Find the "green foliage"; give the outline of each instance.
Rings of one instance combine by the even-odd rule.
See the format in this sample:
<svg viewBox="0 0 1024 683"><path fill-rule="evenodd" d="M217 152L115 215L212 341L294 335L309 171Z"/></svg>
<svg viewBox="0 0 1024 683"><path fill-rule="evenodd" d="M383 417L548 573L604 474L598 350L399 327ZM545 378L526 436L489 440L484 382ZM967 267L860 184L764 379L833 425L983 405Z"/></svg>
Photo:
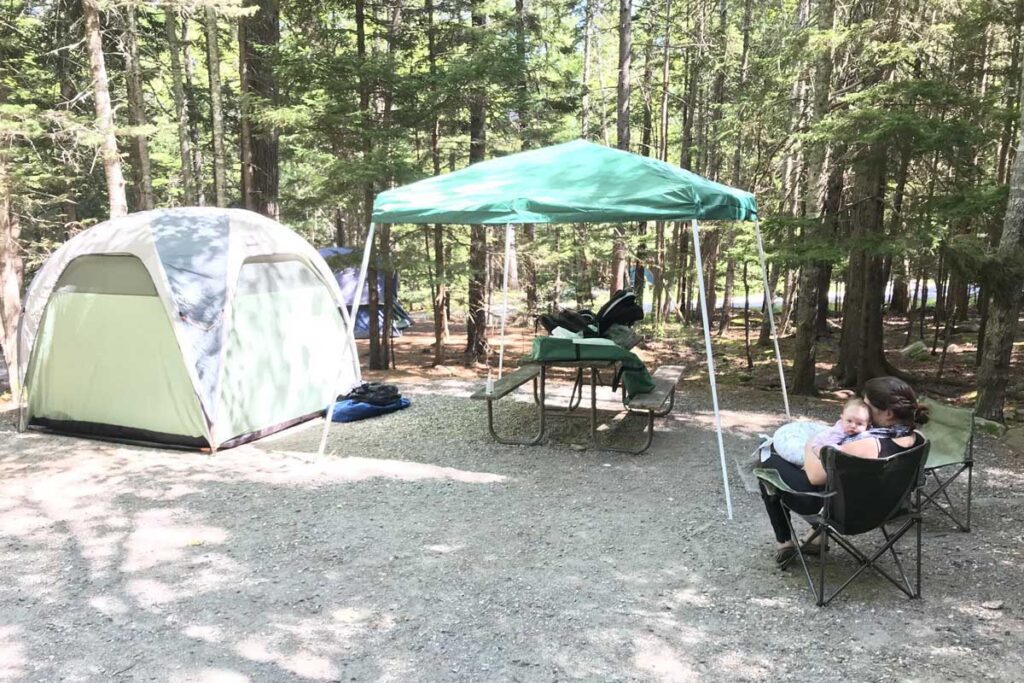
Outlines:
<svg viewBox="0 0 1024 683"><path fill-rule="evenodd" d="M655 153L664 144L669 161L757 193L769 257L787 269L814 261L842 266L857 248L930 265L941 251L957 273L973 282L1006 283L1019 273L1016 263L1001 263L987 246L1005 211L1008 150L1016 142L1020 70L1011 68L1020 28L1011 2L837 3L834 27L817 29L818 1L802 16L802 2L753 3L743 70L745 0L727 0L724 32L719 27L718 1L674 2L668 26L663 3L635 2L631 113L633 149L637 152L647 117ZM273 65L281 94L276 102L247 98L253 125L280 134L281 219L319 245L340 239L359 247L367 221L364 195L432 175L468 164L470 103L486 99L486 156L492 157L582 136L615 145L618 16L615 4L593 0L528 0L521 18L513 0L483 0L486 28L472 27L470 0L422 0L366 0L365 56L357 51L355 3L350 0L281 2L281 43L263 54ZM0 5L0 152L8 161L30 269L67 236L106 217L105 194L80 17L70 0ZM123 2L104 5L105 48L122 150L136 133L147 137L158 206L185 202L164 19L167 8L178 10L191 61L192 121L204 163L198 174L208 202L212 194L211 106L202 20L207 3L217 9L230 202L239 206L241 96L237 27L239 16L257 12L232 0L135 6L147 122L130 126L120 37L125 29ZM574 297L576 288L607 288L615 226L593 225L580 232L569 226L540 226L530 244L518 233L519 262L533 261L539 300ZM402 272L404 291L426 293L434 279L432 242L423 226L392 227L390 263ZM866 149L884 150L883 227L852 242L856 179ZM809 203L808 150L825 149L843 187L836 212L823 222ZM468 228L448 225L449 285L458 303L465 297ZM750 280L761 278L752 225L736 224L718 257L752 264ZM832 56L827 113L820 121L810 121L817 61ZM655 250L653 223L642 237L634 226L621 226L631 259ZM688 225L677 243L664 245L668 278L679 277L678 254L690 249ZM667 140L660 140L661 67L668 37ZM593 13L587 65L582 50L588 2ZM490 233L492 270L500 267L501 235ZM125 177L134 177L133 157L125 153ZM584 94L588 105L586 131L582 128ZM431 147L436 125L437 160Z"/></svg>

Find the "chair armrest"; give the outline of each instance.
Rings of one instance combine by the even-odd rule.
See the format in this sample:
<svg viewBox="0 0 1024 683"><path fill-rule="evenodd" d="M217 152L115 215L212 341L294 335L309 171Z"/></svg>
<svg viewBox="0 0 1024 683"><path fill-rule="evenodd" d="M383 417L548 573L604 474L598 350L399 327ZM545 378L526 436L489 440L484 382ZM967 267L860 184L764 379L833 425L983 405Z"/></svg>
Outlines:
<svg viewBox="0 0 1024 683"><path fill-rule="evenodd" d="M813 492L797 491L785 484L777 470L770 468L756 468L752 471L758 479L781 491L795 495L812 497L822 499L831 497L835 495L834 491Z"/></svg>

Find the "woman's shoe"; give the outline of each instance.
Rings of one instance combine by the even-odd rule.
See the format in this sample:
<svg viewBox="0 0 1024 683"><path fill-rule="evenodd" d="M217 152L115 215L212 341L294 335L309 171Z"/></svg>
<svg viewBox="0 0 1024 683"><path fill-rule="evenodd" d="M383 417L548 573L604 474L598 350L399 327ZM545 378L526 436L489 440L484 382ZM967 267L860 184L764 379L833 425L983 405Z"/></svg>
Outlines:
<svg viewBox="0 0 1024 683"><path fill-rule="evenodd" d="M800 550L804 555L815 556L820 556L821 552L821 544L818 542L801 541L800 546Z"/></svg>
<svg viewBox="0 0 1024 683"><path fill-rule="evenodd" d="M789 545L777 549L775 556L775 563L781 567L789 562L797 553L797 548L793 545Z"/></svg>

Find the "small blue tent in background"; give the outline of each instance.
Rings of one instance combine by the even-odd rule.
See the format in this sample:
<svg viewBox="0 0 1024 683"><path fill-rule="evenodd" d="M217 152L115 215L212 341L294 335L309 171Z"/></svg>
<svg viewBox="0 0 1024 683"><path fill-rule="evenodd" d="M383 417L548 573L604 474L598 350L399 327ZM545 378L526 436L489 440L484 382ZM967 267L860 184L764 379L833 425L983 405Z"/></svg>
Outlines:
<svg viewBox="0 0 1024 683"><path fill-rule="evenodd" d="M356 298L356 290L358 286L359 267L355 266L337 267L338 257L345 257L353 253L354 249L346 247L329 247L318 249L319 253L331 267L346 306L350 309ZM358 310L353 325L356 339L369 338L369 282L365 282L361 293ZM401 336L403 331L412 325L411 315L400 305L397 297L399 283L397 272L393 280L395 299L392 326L392 337ZM383 302L384 298L385 278L384 274L378 274L377 283L378 300L382 304L378 313L380 325L384 324Z"/></svg>

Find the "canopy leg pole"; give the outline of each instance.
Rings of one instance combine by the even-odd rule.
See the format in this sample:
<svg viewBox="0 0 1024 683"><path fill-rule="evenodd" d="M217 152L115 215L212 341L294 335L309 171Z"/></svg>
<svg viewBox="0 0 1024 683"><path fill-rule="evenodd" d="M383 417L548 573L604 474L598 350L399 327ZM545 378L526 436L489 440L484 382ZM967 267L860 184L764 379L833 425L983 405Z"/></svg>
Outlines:
<svg viewBox="0 0 1024 683"><path fill-rule="evenodd" d="M505 346L505 339L506 323L508 304L508 291L509 265L513 235L513 227L511 223L506 223L505 246L505 250L503 268L503 302L500 333L499 358L498 379L501 380L503 373L503 362Z"/></svg>
<svg viewBox="0 0 1024 683"><path fill-rule="evenodd" d="M787 418L791 417L786 380L778 341L773 312L774 296L770 289L767 266L762 237L759 225L759 219L755 219L755 230L763 281L765 304L770 325L771 338L773 342L775 356L783 395L785 410Z"/></svg>
<svg viewBox="0 0 1024 683"><path fill-rule="evenodd" d="M352 354L356 380L361 383L361 371L354 328L356 321L356 317L362 296L362 291L365 281L375 233L375 223L371 222L368 230L354 299L351 308L349 324L349 346ZM322 457L325 450L337 397L337 386L332 390L330 402L325 415L325 420L318 451L318 457Z"/></svg>
<svg viewBox="0 0 1024 683"><path fill-rule="evenodd" d="M704 336L709 378L713 404L716 433L721 465L728 519L733 520L733 515L730 488L726 461L717 391L715 367L711 339L709 317L707 304L697 219L692 219L692 226L695 263L697 270L697 278L702 316Z"/></svg>

